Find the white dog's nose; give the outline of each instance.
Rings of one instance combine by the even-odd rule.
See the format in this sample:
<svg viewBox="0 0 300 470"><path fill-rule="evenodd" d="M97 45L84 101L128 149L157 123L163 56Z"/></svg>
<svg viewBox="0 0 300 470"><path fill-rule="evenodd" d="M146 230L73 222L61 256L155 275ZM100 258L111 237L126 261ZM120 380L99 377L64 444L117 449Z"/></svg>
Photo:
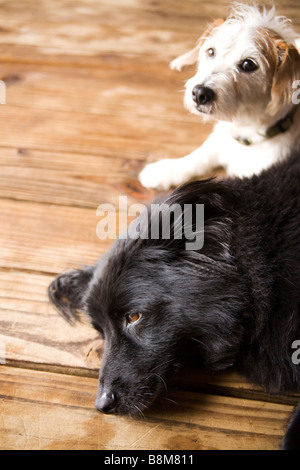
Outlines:
<svg viewBox="0 0 300 470"><path fill-rule="evenodd" d="M214 100L216 96L215 92L211 89L207 87L201 85L197 85L193 88L192 93L192 97L194 101L197 105L204 105L210 103Z"/></svg>

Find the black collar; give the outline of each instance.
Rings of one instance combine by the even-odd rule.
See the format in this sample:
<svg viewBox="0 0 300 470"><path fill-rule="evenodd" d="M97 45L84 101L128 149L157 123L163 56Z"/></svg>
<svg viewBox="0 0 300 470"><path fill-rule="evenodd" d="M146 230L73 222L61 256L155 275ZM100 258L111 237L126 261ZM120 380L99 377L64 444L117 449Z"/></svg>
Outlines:
<svg viewBox="0 0 300 470"><path fill-rule="evenodd" d="M263 136L265 140L267 140L272 138L282 133L287 133L285 132L289 131L293 124L295 114L298 108L298 105L295 105L288 114L274 125L269 128ZM239 136L234 138L240 143L240 144L248 146L252 145L255 143L250 139Z"/></svg>

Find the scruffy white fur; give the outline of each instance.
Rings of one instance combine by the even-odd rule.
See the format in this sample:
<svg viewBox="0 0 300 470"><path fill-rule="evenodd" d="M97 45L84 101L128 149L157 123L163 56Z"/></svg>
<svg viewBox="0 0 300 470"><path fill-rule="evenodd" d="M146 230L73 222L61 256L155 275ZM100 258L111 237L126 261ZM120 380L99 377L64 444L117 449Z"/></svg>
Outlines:
<svg viewBox="0 0 300 470"><path fill-rule="evenodd" d="M300 72L300 55L296 48L300 43L288 19L276 15L274 7L269 11L254 6L238 5L226 21L218 20L205 32L194 49L174 60L171 64L172 69L180 70L185 66L198 62L197 73L186 83L185 98L185 106L191 112L204 118L217 120L214 130L202 146L184 158L163 160L146 166L139 176L141 183L146 187L166 189L173 185L178 185L196 176L205 174L218 166L223 166L230 176L248 176L259 173L277 161L286 157L300 137L300 106L296 109L291 128L286 132L266 139L266 131L287 115L300 100ZM211 102L197 105L191 93L197 84L215 91L215 99ZM258 67L256 71L246 72L241 69L241 65L245 59L251 59ZM237 141L236 136L251 140L252 145L245 146Z"/></svg>

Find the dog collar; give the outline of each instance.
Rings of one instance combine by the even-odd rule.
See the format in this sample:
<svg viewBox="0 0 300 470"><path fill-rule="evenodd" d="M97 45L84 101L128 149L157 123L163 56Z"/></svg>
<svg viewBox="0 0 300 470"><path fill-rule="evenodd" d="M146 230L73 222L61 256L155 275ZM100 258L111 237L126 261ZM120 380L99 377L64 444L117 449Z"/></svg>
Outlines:
<svg viewBox="0 0 300 470"><path fill-rule="evenodd" d="M271 139L272 138L280 134L285 133L290 130L293 124L294 120L294 116L299 105L295 105L288 114L274 125L269 128L263 136L265 140ZM251 139L245 138L239 136L234 138L241 144L247 146L253 145L254 143Z"/></svg>

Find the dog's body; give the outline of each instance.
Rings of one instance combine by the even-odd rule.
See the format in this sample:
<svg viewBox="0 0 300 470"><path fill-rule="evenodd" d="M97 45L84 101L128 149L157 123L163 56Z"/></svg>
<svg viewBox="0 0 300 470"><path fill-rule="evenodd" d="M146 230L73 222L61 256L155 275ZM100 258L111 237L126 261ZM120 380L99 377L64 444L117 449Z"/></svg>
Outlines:
<svg viewBox="0 0 300 470"><path fill-rule="evenodd" d="M72 320L77 318L77 310L83 310L89 315L95 328L104 335L106 341L96 407L103 412L122 414L137 413L152 403L165 386L165 379L177 368L183 354L197 350L200 365L215 370L221 370L234 366L252 382L260 385L270 392L286 392L300 388L300 366L292 359L295 345L300 338L300 155L296 151L291 158L275 165L258 176L244 179L229 179L223 183L210 180L191 183L181 187L163 201L167 205L205 204L205 246L199 251L186 251L185 240L141 239L117 240L111 249L95 266L59 275L49 287L49 297L65 317ZM283 444L284 448L300 448L300 409L292 420Z"/></svg>
<svg viewBox="0 0 300 470"><path fill-rule="evenodd" d="M184 158L163 160L146 166L139 176L141 183L146 187L166 189L172 186L181 184L197 176L206 174L218 166L223 166L229 176L250 176L258 173L288 156L300 138L300 105L300 57L297 47L300 42L287 19L275 15L275 10L261 11L256 7L239 6L225 22L218 20L206 31L195 48L172 62L171 67L180 71L184 66L198 62L197 74L186 83L185 106L191 112L204 118L218 121L212 133L201 147Z"/></svg>

